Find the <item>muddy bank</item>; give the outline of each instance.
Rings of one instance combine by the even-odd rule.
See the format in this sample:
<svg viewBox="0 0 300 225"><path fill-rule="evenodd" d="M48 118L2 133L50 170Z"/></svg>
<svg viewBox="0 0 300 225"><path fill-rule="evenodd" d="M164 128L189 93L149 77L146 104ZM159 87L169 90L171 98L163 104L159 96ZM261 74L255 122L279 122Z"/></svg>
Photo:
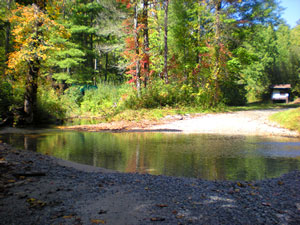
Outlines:
<svg viewBox="0 0 300 225"><path fill-rule="evenodd" d="M136 174L115 173L111 171L83 167L79 168L75 165L62 164L60 160L50 157L23 150L17 150L5 144L0 144L0 168L1 172L0 183L0 224L123 224L273 224L300 224L300 171L295 171L277 178L253 182L222 181L218 182L196 179Z"/></svg>

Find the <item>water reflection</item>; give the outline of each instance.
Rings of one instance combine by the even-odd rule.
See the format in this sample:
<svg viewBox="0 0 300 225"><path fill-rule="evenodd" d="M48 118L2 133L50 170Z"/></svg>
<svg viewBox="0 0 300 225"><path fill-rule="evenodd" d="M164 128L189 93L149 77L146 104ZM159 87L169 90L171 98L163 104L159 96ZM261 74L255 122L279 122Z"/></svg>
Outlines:
<svg viewBox="0 0 300 225"><path fill-rule="evenodd" d="M28 134L2 134L0 139L26 149L33 150L67 160L125 172L133 172L170 175L171 176L181 176L202 178L212 180L253 180L262 179L268 177L275 177L292 170L300 169L300 144L299 139L283 138L266 138L249 136L231 136L188 134L160 133L100 133L78 132L47 131L49 132L39 132Z"/></svg>

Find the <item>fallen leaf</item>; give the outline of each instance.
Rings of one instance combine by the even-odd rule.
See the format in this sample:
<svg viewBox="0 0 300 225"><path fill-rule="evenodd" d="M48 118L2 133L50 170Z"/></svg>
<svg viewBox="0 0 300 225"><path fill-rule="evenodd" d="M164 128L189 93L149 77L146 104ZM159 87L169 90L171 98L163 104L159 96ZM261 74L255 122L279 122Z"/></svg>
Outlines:
<svg viewBox="0 0 300 225"><path fill-rule="evenodd" d="M45 206L46 204L46 203L40 200L38 200L34 198L28 198L26 201L29 203L31 208L40 208Z"/></svg>
<svg viewBox="0 0 300 225"><path fill-rule="evenodd" d="M240 189L235 189L234 191L238 193L239 191L240 193Z"/></svg>
<svg viewBox="0 0 300 225"><path fill-rule="evenodd" d="M98 224L105 224L106 222L104 220L96 219L91 219L91 223Z"/></svg>
<svg viewBox="0 0 300 225"><path fill-rule="evenodd" d="M237 185L240 187L245 187L245 185L243 183L237 182Z"/></svg>
<svg viewBox="0 0 300 225"><path fill-rule="evenodd" d="M262 202L262 205L267 206L271 206L271 204L267 202Z"/></svg>
<svg viewBox="0 0 300 225"><path fill-rule="evenodd" d="M278 181L278 185L283 185L284 183L282 181Z"/></svg>
<svg viewBox="0 0 300 225"><path fill-rule="evenodd" d="M165 221L165 218L157 217L153 217L149 220L154 221Z"/></svg>
<svg viewBox="0 0 300 225"><path fill-rule="evenodd" d="M33 202L37 200L34 198L29 198L28 197L27 202Z"/></svg>
<svg viewBox="0 0 300 225"><path fill-rule="evenodd" d="M63 216L64 219L69 219L73 217L73 215L66 215L68 216Z"/></svg>
<svg viewBox="0 0 300 225"><path fill-rule="evenodd" d="M164 204L156 204L156 206L161 208L168 207L168 205Z"/></svg>

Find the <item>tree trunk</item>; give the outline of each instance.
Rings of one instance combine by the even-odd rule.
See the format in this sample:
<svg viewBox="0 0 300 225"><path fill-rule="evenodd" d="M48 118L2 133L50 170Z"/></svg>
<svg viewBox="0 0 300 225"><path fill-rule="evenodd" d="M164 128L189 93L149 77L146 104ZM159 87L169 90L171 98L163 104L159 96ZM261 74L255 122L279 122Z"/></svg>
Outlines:
<svg viewBox="0 0 300 225"><path fill-rule="evenodd" d="M26 77L25 89L24 104L25 119L26 123L31 124L35 122L36 122L37 96L37 91L38 85L37 83L40 66L40 63L38 58L37 55L34 59L29 62L29 71ZM35 21L35 37L34 37L37 41L35 45L38 45L39 45L41 33L39 30L39 28L42 24L37 15L39 11L39 9L37 5L33 4ZM36 48L36 46L32 47Z"/></svg>
<svg viewBox="0 0 300 225"><path fill-rule="evenodd" d="M197 39L196 48L197 46L196 55L197 53L196 62L199 66L201 62L200 52L199 50L201 39L201 14L200 12L201 2L202 1L198 0L198 22L197 35Z"/></svg>
<svg viewBox="0 0 300 225"><path fill-rule="evenodd" d="M161 7L159 2L157 1L153 1L153 9L155 9L151 12L156 22L153 24L157 24L156 29L158 33L158 37L160 37L161 36L162 28L159 21L158 12L159 11ZM163 71L158 74L158 75L160 79L164 79L163 76ZM159 50L159 54L162 54L161 50Z"/></svg>
<svg viewBox="0 0 300 225"><path fill-rule="evenodd" d="M90 66L93 71L94 65L94 57L93 53L92 53L94 49L93 48L93 37L94 37L93 33L91 33L89 39L89 48L91 53L90 58ZM93 16L91 16L90 25L88 26L92 27L94 26L93 21L93 19L94 21ZM95 71L92 72L95 73Z"/></svg>
<svg viewBox="0 0 300 225"><path fill-rule="evenodd" d="M8 59L8 55L10 51L10 38L11 28L10 23L7 23L6 29L5 44L5 56L7 62Z"/></svg>
<svg viewBox="0 0 300 225"><path fill-rule="evenodd" d="M140 70L140 65L139 52L139 48L138 31L138 5L136 1L134 8L134 32L135 48L136 58L137 56L136 63L136 85L138 96L139 98L141 95L141 87Z"/></svg>
<svg viewBox="0 0 300 225"><path fill-rule="evenodd" d="M11 30L11 26L9 22L8 22L5 30L6 34L5 39L5 59L7 62L8 58L8 54L10 51L10 42ZM11 4L12 0L7 0L7 7L8 13L11 9Z"/></svg>
<svg viewBox="0 0 300 225"><path fill-rule="evenodd" d="M29 72L26 77L25 91L24 102L24 111L26 115L25 118L26 123L31 124L35 122L36 120L37 99L37 89L38 87L37 82L39 70L39 62L37 61L35 62L31 61L29 67Z"/></svg>
<svg viewBox="0 0 300 225"><path fill-rule="evenodd" d="M148 23L148 0L143 0L143 20L144 30L143 28L144 34L143 32L144 40L144 44L143 48L144 56L144 70L145 74L144 81L144 86L146 89L148 78L149 80L149 40Z"/></svg>
<svg viewBox="0 0 300 225"><path fill-rule="evenodd" d="M215 0L214 5L215 3L215 44L214 42L215 48L215 64L213 73L213 77L215 89L214 94L214 104L218 103L220 99L219 77L220 70L221 65L220 50L220 43L221 45L220 36L221 29L220 18L220 13L222 6L222 0Z"/></svg>
<svg viewBox="0 0 300 225"><path fill-rule="evenodd" d="M164 75L165 83L167 84L169 82L168 77L168 10L169 0L165 0L165 7L164 24Z"/></svg>

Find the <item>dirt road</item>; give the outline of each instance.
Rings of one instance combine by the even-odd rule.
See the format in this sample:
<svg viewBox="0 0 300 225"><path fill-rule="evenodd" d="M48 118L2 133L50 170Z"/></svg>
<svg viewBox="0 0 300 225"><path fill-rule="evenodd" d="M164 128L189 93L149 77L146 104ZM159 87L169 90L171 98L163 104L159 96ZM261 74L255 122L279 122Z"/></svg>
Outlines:
<svg viewBox="0 0 300 225"><path fill-rule="evenodd" d="M269 109L265 110L261 110L241 111L229 113L209 114L204 114L198 117L179 120L164 124L160 125L155 125L146 129L155 130L176 130L187 133L205 133L228 134L255 135L261 135L284 136L299 136L298 132L282 128L277 124L272 122L268 119L270 115L284 109Z"/></svg>
<svg viewBox="0 0 300 225"><path fill-rule="evenodd" d="M89 131L98 132L104 131L113 132L148 132L146 131L166 132L202 133L226 134L237 135L258 135L283 136L300 137L298 132L282 128L277 124L269 120L269 116L274 113L287 109L265 109L263 110L258 110L240 111L228 113L221 113L201 114L190 116L186 115L186 116L177 115L173 116L168 116L158 121L142 121L138 122L130 121L123 121L108 123L102 123L94 125L87 125L65 126L59 127L60 129L69 130Z"/></svg>

